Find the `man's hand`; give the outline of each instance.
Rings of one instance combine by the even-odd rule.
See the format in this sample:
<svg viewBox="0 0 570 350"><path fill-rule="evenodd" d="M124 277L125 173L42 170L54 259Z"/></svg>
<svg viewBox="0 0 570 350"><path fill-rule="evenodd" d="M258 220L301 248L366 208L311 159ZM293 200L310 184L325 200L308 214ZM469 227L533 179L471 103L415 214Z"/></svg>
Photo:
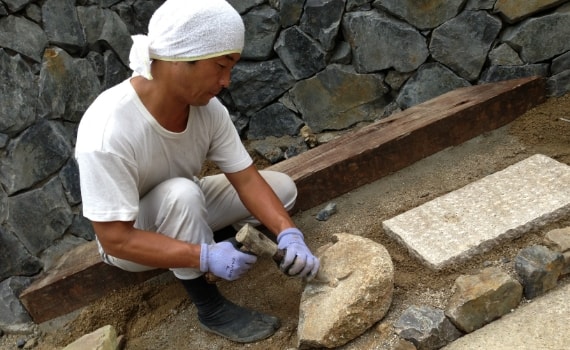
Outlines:
<svg viewBox="0 0 570 350"><path fill-rule="evenodd" d="M309 280L315 277L319 268L319 260L314 256L306 245L301 231L296 228L289 228L280 233L277 238L278 244L278 248L286 251L285 256L280 265L280 269L287 275L305 278Z"/></svg>
<svg viewBox="0 0 570 350"><path fill-rule="evenodd" d="M200 262L200 270L203 272L210 272L219 277L229 281L235 280L243 276L253 265L257 261L257 257L252 254L245 253L239 250L229 241L224 241L216 244L209 245L205 243L201 245Z"/></svg>

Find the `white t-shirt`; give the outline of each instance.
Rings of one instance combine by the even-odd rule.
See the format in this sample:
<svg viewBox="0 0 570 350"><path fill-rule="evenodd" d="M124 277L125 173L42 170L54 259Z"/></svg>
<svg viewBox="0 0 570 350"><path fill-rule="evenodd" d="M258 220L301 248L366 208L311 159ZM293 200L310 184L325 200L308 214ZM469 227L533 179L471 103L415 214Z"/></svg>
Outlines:
<svg viewBox="0 0 570 350"><path fill-rule="evenodd" d="M82 119L79 126L75 154L79 167L84 216L93 221L134 221L138 213L139 199L158 184L170 178L181 177L192 178L200 173L204 161L208 159L216 163L223 172L231 173L242 170L252 164L252 160L242 143L225 107L215 98L211 99L207 106L191 107L186 130L179 133L171 132L162 127L145 108L128 79L120 84L102 93L87 110Z"/></svg>

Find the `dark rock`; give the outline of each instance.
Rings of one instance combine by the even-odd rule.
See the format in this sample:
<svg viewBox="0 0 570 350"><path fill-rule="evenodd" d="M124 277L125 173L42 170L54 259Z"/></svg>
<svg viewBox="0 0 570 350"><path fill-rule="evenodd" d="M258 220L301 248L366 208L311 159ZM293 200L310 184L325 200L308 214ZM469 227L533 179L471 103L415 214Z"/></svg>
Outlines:
<svg viewBox="0 0 570 350"><path fill-rule="evenodd" d="M418 350L438 349L463 335L445 316L443 311L439 309L427 306L411 306L403 312L399 319L395 322L394 326L396 333L401 337L411 342L416 346Z"/></svg>
<svg viewBox="0 0 570 350"><path fill-rule="evenodd" d="M322 70L326 67L326 54L317 42L301 30L297 26L293 26L282 31L275 44L274 49L283 63L291 73L295 79L299 80L307 78Z"/></svg>
<svg viewBox="0 0 570 350"><path fill-rule="evenodd" d="M291 95L302 117L312 130L317 133L326 130L338 130L343 129L362 121L371 121L381 115L386 103L385 95L388 91L381 74L357 74L351 66L329 65L324 71L309 79L298 82L291 90Z"/></svg>
<svg viewBox="0 0 570 350"><path fill-rule="evenodd" d="M6 223L7 228L14 233L30 253L36 255L51 245L57 240L61 238L72 222L73 214L66 200L62 185L58 177L55 177L40 188L7 198L7 203L10 213Z"/></svg>
<svg viewBox="0 0 570 350"><path fill-rule="evenodd" d="M343 33L345 38L350 44L352 48L353 62L354 67L357 72L364 73L393 68L401 72L410 72L418 68L429 56L426 40L414 27L405 22L389 17L385 14L372 11L360 11L345 14L342 24ZM402 43L406 43L403 50Z"/></svg>
<svg viewBox="0 0 570 350"><path fill-rule="evenodd" d="M554 252L543 246L539 245L535 245L530 247L525 248L518 253L515 259L515 269L522 280L524 288L524 295L527 299L531 299L543 294L556 286L559 277L564 267L564 258L562 254L558 252Z"/></svg>
<svg viewBox="0 0 570 350"><path fill-rule="evenodd" d="M27 65L20 55L10 57L4 50L0 48L0 74L3 78L0 88L0 132L11 135L17 134L35 122L36 118L36 110L38 90L36 79L28 64Z"/></svg>
<svg viewBox="0 0 570 350"><path fill-rule="evenodd" d="M58 46L66 50L70 53L81 53L86 44L86 40L85 35L77 14L74 1L70 0L46 0L42 6L42 14L44 29L47 35L50 44Z"/></svg>
<svg viewBox="0 0 570 350"><path fill-rule="evenodd" d="M465 87L471 85L468 81L460 77L444 66L438 63L428 63L421 66L412 77L410 77L402 88L396 100L398 104L403 110L436 97L445 93L461 87Z"/></svg>
<svg viewBox="0 0 570 350"><path fill-rule="evenodd" d="M469 81L473 81L477 79L486 60L486 56L492 44L495 40L500 30L502 25L500 20L488 14L484 11L464 11L456 17L446 22L434 30L432 36L429 48L433 58L453 70L460 76Z"/></svg>
<svg viewBox="0 0 570 350"><path fill-rule="evenodd" d="M275 9L265 5L253 9L243 16L243 19L246 30L245 35L245 45L241 55L243 60L266 60L272 55L274 44L280 29L279 14Z"/></svg>

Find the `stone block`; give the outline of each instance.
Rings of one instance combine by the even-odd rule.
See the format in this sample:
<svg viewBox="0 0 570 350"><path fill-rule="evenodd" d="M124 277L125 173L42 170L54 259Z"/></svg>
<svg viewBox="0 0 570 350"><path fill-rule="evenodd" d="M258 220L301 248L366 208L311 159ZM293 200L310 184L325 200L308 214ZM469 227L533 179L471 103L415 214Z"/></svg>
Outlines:
<svg viewBox="0 0 570 350"><path fill-rule="evenodd" d="M408 250L428 267L438 270L455 263L464 261L491 249L500 243L519 237L532 230L537 229L568 215L570 211L570 166L556 161L546 156L537 154L459 189L449 193L383 222L383 226L387 234L402 243Z"/></svg>
<svg viewBox="0 0 570 350"><path fill-rule="evenodd" d="M385 316L392 302L394 275L392 260L386 249L381 245L368 239L344 233L339 233L332 236L333 243L323 246L315 252L322 263L317 277L306 285L302 294L298 330L299 347L325 347L330 348L340 346L357 337Z"/></svg>

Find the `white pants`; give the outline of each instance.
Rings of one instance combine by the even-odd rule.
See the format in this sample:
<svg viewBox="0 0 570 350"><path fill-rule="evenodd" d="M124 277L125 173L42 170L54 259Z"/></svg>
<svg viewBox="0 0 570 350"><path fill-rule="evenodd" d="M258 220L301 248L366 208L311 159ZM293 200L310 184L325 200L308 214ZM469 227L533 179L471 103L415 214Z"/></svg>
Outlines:
<svg viewBox="0 0 570 350"><path fill-rule="evenodd" d="M141 199L139 206L139 214L134 226L139 229L157 232L182 241L195 244L208 243L213 243L213 232L229 225L243 226L247 223L254 225L260 225L258 221L250 214L242 203L233 187L224 175L220 174L193 180L185 178L172 178L158 185ZM296 187L291 178L282 173L271 171L260 171L263 178L267 181L283 204L286 210L291 210L296 200L297 192ZM104 261L127 271L138 272L150 270L155 268L110 256L102 252ZM171 268L177 278L184 279L191 279L199 277L202 273L199 269L189 268Z"/></svg>

